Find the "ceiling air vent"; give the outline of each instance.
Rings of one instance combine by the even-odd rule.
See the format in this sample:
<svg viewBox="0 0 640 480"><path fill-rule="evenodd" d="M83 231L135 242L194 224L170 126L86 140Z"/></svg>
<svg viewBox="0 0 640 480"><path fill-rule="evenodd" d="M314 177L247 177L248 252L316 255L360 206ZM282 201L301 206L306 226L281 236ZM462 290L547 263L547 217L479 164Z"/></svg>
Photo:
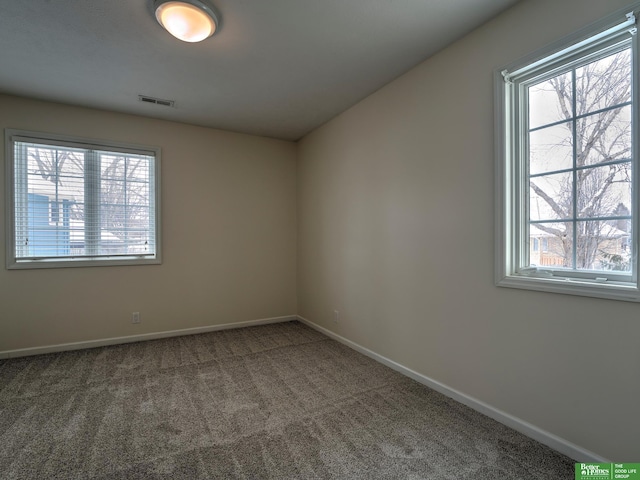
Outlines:
<svg viewBox="0 0 640 480"><path fill-rule="evenodd" d="M175 102L173 100L169 100L161 99L143 95L138 95L139 101L143 102L144 103L156 104L157 105L169 107L173 107Z"/></svg>

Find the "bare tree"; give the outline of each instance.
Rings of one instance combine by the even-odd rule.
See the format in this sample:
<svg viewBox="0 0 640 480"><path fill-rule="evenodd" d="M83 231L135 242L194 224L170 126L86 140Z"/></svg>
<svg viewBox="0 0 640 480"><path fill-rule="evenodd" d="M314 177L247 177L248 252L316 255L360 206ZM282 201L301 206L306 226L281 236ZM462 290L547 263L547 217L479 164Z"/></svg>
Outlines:
<svg viewBox="0 0 640 480"><path fill-rule="evenodd" d="M539 108L555 108L555 127L539 128L539 135L547 137L534 148L532 154L541 153L557 159L563 153L573 161L564 175L536 175L530 180L531 197L550 219L593 219L588 221L560 221L552 223L535 223L535 227L551 236L565 267L573 267L575 249L576 269L597 269L596 261L605 244L620 236L619 222L611 218L628 214L630 205L624 205L626 211L620 209L621 200L631 188L631 119L630 115L631 81L631 59L629 50L623 50L531 87L532 98L546 98ZM549 166L548 171L563 169Z"/></svg>
<svg viewBox="0 0 640 480"><path fill-rule="evenodd" d="M133 157L103 157L102 170L103 179L101 187L102 202L101 222L116 236L123 240L132 240L132 235L139 241L143 240L141 234L149 229L149 213L148 161Z"/></svg>
<svg viewBox="0 0 640 480"><path fill-rule="evenodd" d="M132 241L131 236L138 236L137 240L144 243L143 234L149 227L149 207L148 162L140 157L112 154L100 154L100 219L101 229L122 240ZM69 205L69 214L71 219L84 223L86 219L84 201L85 156L83 152L71 149L51 148L44 146L28 146L27 151L27 158L30 192L45 195L55 201L67 201Z"/></svg>

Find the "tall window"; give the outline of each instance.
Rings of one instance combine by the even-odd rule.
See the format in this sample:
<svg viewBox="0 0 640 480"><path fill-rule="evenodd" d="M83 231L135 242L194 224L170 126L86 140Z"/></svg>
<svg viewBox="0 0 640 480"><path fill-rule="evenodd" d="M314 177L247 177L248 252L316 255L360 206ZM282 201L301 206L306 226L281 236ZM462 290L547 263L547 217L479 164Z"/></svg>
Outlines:
<svg viewBox="0 0 640 480"><path fill-rule="evenodd" d="M159 152L154 149L99 143L78 139L8 130L6 134L8 149L8 186L10 213L8 220L8 268L29 268L71 266L159 263L158 218Z"/></svg>
<svg viewBox="0 0 640 480"><path fill-rule="evenodd" d="M630 14L614 23L606 22L589 33L582 32L562 47L536 55L534 61L522 62L501 71L497 77L500 120L497 126L502 156L499 167L500 195L498 219L497 285L640 301L637 277L637 204L636 131L636 43L635 16Z"/></svg>

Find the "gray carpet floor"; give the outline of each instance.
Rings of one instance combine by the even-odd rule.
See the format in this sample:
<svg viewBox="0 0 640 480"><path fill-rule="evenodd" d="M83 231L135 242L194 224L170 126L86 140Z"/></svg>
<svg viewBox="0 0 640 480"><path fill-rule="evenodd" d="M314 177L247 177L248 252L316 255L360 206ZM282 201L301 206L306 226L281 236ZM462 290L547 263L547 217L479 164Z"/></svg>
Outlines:
<svg viewBox="0 0 640 480"><path fill-rule="evenodd" d="M0 361L0 479L352 479L551 480L574 479L572 460L370 359L297 322L290 322L161 340Z"/></svg>

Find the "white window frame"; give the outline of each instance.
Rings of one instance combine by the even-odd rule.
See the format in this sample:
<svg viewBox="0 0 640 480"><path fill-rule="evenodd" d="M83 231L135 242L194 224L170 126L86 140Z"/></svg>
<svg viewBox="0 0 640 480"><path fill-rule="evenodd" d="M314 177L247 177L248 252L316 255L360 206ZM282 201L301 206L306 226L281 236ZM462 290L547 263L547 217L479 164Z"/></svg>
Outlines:
<svg viewBox="0 0 640 480"><path fill-rule="evenodd" d="M161 151L159 147L145 146L70 136L13 129L5 129L5 182L6 268L10 270L15 269L55 268L162 264L161 233L161 179L160 175ZM155 213L154 220L155 226L155 253L146 255L83 256L59 258L55 257L46 257L34 259L16 258L16 232L15 211L19 185L16 184L15 151L15 142L30 142L62 147L75 147L89 150L119 152L130 154L147 155L154 157L153 173L154 179L150 187Z"/></svg>
<svg viewBox="0 0 640 480"><path fill-rule="evenodd" d="M628 301L640 301L638 233L639 221L640 168L638 168L639 89L640 77L638 68L640 58L636 20L640 6L638 2L531 55L496 70L494 74L495 100L495 149L496 153L495 216L495 282L497 286ZM633 83L632 90L632 235L631 244L633 251L631 274L614 275L607 272L572 272L568 274L543 267L528 267L528 218L527 199L529 194L527 168L526 139L522 129L526 108L524 103L523 84L555 68L561 68L624 37L630 35Z"/></svg>

